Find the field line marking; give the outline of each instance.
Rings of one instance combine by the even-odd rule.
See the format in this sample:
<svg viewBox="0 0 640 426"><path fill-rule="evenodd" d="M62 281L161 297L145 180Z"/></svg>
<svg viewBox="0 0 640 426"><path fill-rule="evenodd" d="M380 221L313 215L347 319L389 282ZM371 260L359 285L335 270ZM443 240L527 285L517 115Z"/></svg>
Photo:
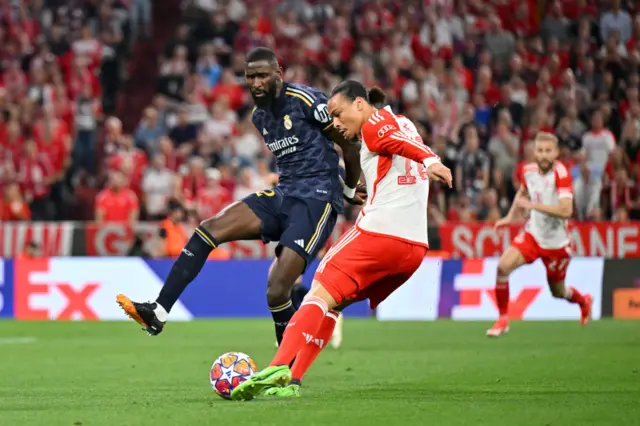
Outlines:
<svg viewBox="0 0 640 426"><path fill-rule="evenodd" d="M38 340L34 337L9 337L5 338L0 338L0 345L5 344L25 344L34 343Z"/></svg>

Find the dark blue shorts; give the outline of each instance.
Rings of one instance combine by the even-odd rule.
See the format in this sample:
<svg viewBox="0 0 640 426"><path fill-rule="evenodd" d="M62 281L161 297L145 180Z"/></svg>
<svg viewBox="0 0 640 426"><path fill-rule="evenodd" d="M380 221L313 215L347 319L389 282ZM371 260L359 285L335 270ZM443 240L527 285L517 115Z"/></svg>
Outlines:
<svg viewBox="0 0 640 426"><path fill-rule="evenodd" d="M338 214L329 202L312 199L306 199L288 196L284 196L279 189L264 191L247 196L243 200L262 221L261 232L261 237L264 242L279 241L279 245L275 252L278 256L282 247L288 247L303 257L308 264L310 260L314 259L318 252L325 245L335 226Z"/></svg>

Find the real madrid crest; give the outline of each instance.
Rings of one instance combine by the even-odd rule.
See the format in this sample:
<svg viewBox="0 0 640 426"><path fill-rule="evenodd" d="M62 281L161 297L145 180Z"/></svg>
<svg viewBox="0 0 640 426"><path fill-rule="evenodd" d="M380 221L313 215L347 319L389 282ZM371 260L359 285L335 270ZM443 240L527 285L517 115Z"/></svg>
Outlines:
<svg viewBox="0 0 640 426"><path fill-rule="evenodd" d="M292 126L292 122L289 116L290 115L285 115L284 118L284 126L286 130L291 130Z"/></svg>

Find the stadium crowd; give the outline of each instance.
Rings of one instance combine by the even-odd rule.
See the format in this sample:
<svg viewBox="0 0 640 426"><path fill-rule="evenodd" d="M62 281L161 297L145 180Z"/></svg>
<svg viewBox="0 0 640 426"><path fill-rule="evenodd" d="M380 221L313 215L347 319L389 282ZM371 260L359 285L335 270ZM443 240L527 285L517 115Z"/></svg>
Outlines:
<svg viewBox="0 0 640 426"><path fill-rule="evenodd" d="M393 108L416 122L423 138L455 173L455 187L452 192L434 185L429 218L435 224L447 221L495 221L506 212L519 185L519 169L534 155L531 140L538 130L554 132L560 137L561 160L573 177L577 220L627 220L640 218L640 15L634 9L634 2L577 0L554 1L474 0L309 0L305 1L199 0L184 2L183 18L158 59L157 96L140 114L139 124L128 132L115 114L119 87L130 47L137 38L151 36L150 0L0 1L0 54L2 65L0 92L0 183L3 188L2 220L64 220L88 206L87 218L103 221L132 221L164 218L177 202L188 208L194 221L215 214L232 201L272 185L277 180L273 159L251 122L251 99L244 85L244 55L252 46L267 45L279 54L287 80L317 87L327 92L346 77L384 88Z"/></svg>

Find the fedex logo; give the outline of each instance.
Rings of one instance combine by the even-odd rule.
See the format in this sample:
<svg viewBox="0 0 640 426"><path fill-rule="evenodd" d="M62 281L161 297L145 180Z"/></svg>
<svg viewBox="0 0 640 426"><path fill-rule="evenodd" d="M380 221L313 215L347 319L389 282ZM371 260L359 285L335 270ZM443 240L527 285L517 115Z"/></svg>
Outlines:
<svg viewBox="0 0 640 426"><path fill-rule="evenodd" d="M443 262L440 283L440 295L438 303L438 317L468 320L494 320L498 315L495 291L495 284L498 258L472 260L456 260ZM513 319L577 319L579 314L577 308L563 300L553 298L548 288L545 269L540 260L532 264L523 266L512 273L509 281L510 295L509 316ZM574 286L584 292L591 293L597 301L594 305L594 318L599 318L600 314L599 302L602 291L603 260L599 259L580 258L572 260L567 272L567 285Z"/></svg>
<svg viewBox="0 0 640 426"><path fill-rule="evenodd" d="M440 299L438 309L440 317L457 318L464 317L475 311L490 314L489 319L495 318L498 313L494 287L496 277L497 261L475 259L469 260L446 262L443 266L441 281ZM511 319L522 319L523 315L536 299L543 289L542 285L533 282L529 285L521 286L516 294L512 288L509 310Z"/></svg>
<svg viewBox="0 0 640 426"><path fill-rule="evenodd" d="M135 258L106 258L102 257L82 258L67 258L19 259L13 262L14 270L14 318L26 320L125 320L126 317L115 302L116 293L126 293L135 300L145 300L159 293L163 281L149 266L144 260ZM178 321L190 319L191 315L179 301L172 311Z"/></svg>
<svg viewBox="0 0 640 426"><path fill-rule="evenodd" d="M80 319L87 320L98 320L95 310L89 304L89 300L101 285L95 282L74 279L70 276L64 277L57 274L51 259L20 259L15 262L15 277L16 281L14 313L18 319L39 320L53 319L64 320Z"/></svg>

